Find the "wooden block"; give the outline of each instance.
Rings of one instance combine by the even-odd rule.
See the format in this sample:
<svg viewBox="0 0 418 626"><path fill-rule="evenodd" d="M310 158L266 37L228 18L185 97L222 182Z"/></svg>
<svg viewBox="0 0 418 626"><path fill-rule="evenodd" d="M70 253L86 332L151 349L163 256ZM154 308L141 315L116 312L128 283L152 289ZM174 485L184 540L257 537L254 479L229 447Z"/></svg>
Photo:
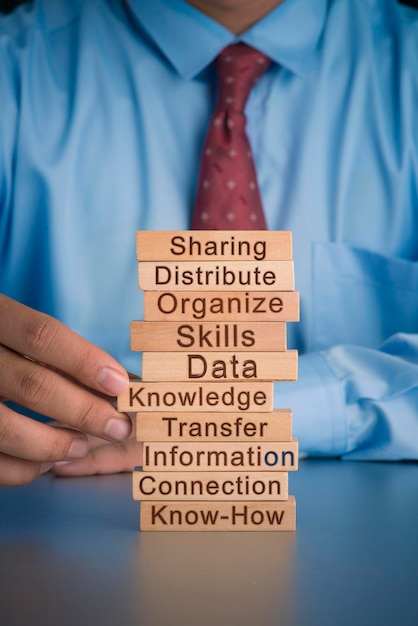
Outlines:
<svg viewBox="0 0 418 626"><path fill-rule="evenodd" d="M256 500L269 501L283 501L288 499L288 472L277 472L273 475L267 472L147 472L136 470L133 474L133 499L144 501L174 501L178 500L199 501L231 501L252 501Z"/></svg>
<svg viewBox="0 0 418 626"><path fill-rule="evenodd" d="M166 260L180 261L193 260L199 261L250 260L266 261L271 260L292 260L292 236L291 231L138 231L136 239L137 255L138 261Z"/></svg>
<svg viewBox="0 0 418 626"><path fill-rule="evenodd" d="M294 291L294 274L293 261L264 261L196 262L147 262L139 263L138 270L139 288L143 290L164 291L168 290L173 291L217 290L222 291Z"/></svg>
<svg viewBox="0 0 418 626"><path fill-rule="evenodd" d="M131 338L131 350L136 351L194 351L198 350L203 351L217 350L228 351L286 351L286 327L284 322L270 323L224 323L208 322L204 323L192 322L183 324L176 322L149 322L133 321L130 326Z"/></svg>
<svg viewBox="0 0 418 626"><path fill-rule="evenodd" d="M231 294L214 291L208 291L204 293L200 291L192 291L187 293L167 291L145 291L144 296L144 320L151 321L182 322L195 321L208 322L212 321L269 322L299 322L299 291L280 291L273 293L267 291L247 292L238 291Z"/></svg>
<svg viewBox="0 0 418 626"><path fill-rule="evenodd" d="M250 412L266 413L273 410L273 382L219 383L148 383L131 381L128 387L117 399L117 409L122 412L150 412L154 411L183 412L219 412L223 413Z"/></svg>
<svg viewBox="0 0 418 626"><path fill-rule="evenodd" d="M296 471L298 467L298 441L294 438L291 442L229 443L207 443L195 442L189 443L155 442L143 443L143 469L149 471L184 471L191 472L207 470L216 471L263 471L267 472L288 471Z"/></svg>
<svg viewBox="0 0 418 626"><path fill-rule="evenodd" d="M288 409L277 409L269 413L256 414L250 413L245 414L237 413L175 413L162 412L154 413L136 413L136 437L138 441L152 442L163 441L184 442L197 441L203 442L271 441L290 441L292 436L292 412Z"/></svg>
<svg viewBox="0 0 418 626"><path fill-rule="evenodd" d="M142 502L140 506L140 529L144 531L226 531L230 530L241 531L293 531L296 527L296 504L294 496L290 496L286 502L192 502Z"/></svg>
<svg viewBox="0 0 418 626"><path fill-rule="evenodd" d="M195 380L216 381L232 381L245 380L253 382L257 380L274 381L296 381L297 377L298 353L294 350L283 352L239 352L235 353L227 352L212 352L193 353L171 352L144 352L142 359L142 381L191 381Z"/></svg>
<svg viewBox="0 0 418 626"><path fill-rule="evenodd" d="M273 292L236 292L232 294L215 291L209 291L205 293L197 291L189 292L145 291L144 296L144 320L155 321L209 321L274 322L299 322L299 292L293 291Z"/></svg>

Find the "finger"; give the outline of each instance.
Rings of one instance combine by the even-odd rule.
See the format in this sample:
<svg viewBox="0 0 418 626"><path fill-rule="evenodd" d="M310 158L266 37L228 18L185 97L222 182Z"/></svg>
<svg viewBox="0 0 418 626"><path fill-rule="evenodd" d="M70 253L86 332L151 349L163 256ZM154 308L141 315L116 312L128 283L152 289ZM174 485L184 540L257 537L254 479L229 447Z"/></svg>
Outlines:
<svg viewBox="0 0 418 626"><path fill-rule="evenodd" d="M128 384L128 375L124 369L118 362L105 352L78 335L56 319L25 306L3 295L0 295L0 343L14 351L27 356L37 361L58 369L91 388L112 395L117 395L123 391Z"/></svg>
<svg viewBox="0 0 418 626"><path fill-rule="evenodd" d="M58 476L82 476L98 474L108 474L124 472L132 472L134 468L142 464L142 444L132 440L119 444L107 444L89 451L89 452L84 458L74 461L54 464L53 472Z"/></svg>
<svg viewBox="0 0 418 626"><path fill-rule="evenodd" d="M57 429L14 412L4 405L0 403L0 451L8 455L31 461L46 462L54 462L59 460L80 458L89 452L89 444L86 438L82 433L65 428Z"/></svg>
<svg viewBox="0 0 418 626"><path fill-rule="evenodd" d="M30 483L42 474L52 469L53 463L39 463L18 458L0 453L0 485L5 486L19 486Z"/></svg>
<svg viewBox="0 0 418 626"><path fill-rule="evenodd" d="M103 439L103 438L88 434L85 434L86 439L88 443L89 450L105 445L108 441ZM64 424L60 424L59 422L53 422L52 425L54 428L61 429L65 429L68 427Z"/></svg>
<svg viewBox="0 0 418 626"><path fill-rule="evenodd" d="M111 403L79 386L58 373L22 357L0 345L0 395L19 404L51 418L63 422L69 426L106 439L110 439L119 441L128 438L132 429L132 424L129 418L124 414L119 413Z"/></svg>
<svg viewBox="0 0 418 626"><path fill-rule="evenodd" d="M88 434L85 434L86 438L88 442L90 450L96 447L102 446L107 442L103 438ZM136 413L126 413L130 420L132 424L132 428L131 437L133 437L136 429L135 427L136 421ZM56 421L51 421L48 426L52 426L55 428L60 428L62 429L68 427L64 424Z"/></svg>

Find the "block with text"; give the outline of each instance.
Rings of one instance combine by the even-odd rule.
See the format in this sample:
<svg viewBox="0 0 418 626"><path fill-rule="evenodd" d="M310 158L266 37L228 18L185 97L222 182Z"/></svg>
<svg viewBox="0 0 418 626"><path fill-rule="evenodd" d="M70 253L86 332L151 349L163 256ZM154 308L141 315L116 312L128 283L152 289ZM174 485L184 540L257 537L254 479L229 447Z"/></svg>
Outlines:
<svg viewBox="0 0 418 626"><path fill-rule="evenodd" d="M273 531L296 530L296 502L288 492L289 473L298 470L298 442L292 435L292 414L290 409L274 407L274 400L280 401L280 388L275 392L276 382L297 380L298 354L287 346L287 323L299 321L299 293L295 291L291 232L285 231L138 231L136 239L139 287L144 293L143 319L133 320L130 329L131 351L142 353L142 378L131 382L127 390L117 398L119 411L136 412L136 437L143 445L142 465L133 472L133 498L140 501L140 529L150 531L230 530Z"/></svg>

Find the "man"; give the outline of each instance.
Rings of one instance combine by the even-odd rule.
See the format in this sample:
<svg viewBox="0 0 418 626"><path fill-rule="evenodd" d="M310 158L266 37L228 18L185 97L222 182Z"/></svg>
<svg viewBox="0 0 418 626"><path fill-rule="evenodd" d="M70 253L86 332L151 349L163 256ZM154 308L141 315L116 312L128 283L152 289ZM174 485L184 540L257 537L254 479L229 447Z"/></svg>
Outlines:
<svg viewBox="0 0 418 626"><path fill-rule="evenodd" d="M277 385L276 406L291 406L301 449L311 454L373 459L418 459L418 264L418 119L415 113L418 90L418 14L389 0L257 0L101 0L41 0L0 21L0 289L5 295L0 301L0 395L67 425L61 430L18 415L13 408L0 404L0 482L18 485L53 467L63 475L125 470L140 463L139 446L129 440L130 422L98 394L117 395L127 384L126 370L139 372L138 356L129 352L129 321L140 316L142 299L137 291L134 246L136 229L188 229L193 209L201 150L216 96L215 58L224 47L239 40L265 53L273 62L253 89L247 104L248 129L268 228L292 230L297 283L302 303L302 322L290 327L289 345L301 350L299 382Z"/></svg>

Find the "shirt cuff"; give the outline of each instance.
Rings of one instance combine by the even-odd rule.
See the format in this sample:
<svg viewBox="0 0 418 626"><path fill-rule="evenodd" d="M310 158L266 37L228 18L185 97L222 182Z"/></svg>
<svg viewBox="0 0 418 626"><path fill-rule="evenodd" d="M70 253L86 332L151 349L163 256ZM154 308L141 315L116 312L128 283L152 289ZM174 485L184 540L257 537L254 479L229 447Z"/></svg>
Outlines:
<svg viewBox="0 0 418 626"><path fill-rule="evenodd" d="M274 404L275 408L288 408L292 409L294 437L298 437L300 452L311 456L339 456L347 452L347 423L344 397L341 382L331 369L324 355L319 352L305 354L299 357L298 378L297 382L275 383Z"/></svg>

